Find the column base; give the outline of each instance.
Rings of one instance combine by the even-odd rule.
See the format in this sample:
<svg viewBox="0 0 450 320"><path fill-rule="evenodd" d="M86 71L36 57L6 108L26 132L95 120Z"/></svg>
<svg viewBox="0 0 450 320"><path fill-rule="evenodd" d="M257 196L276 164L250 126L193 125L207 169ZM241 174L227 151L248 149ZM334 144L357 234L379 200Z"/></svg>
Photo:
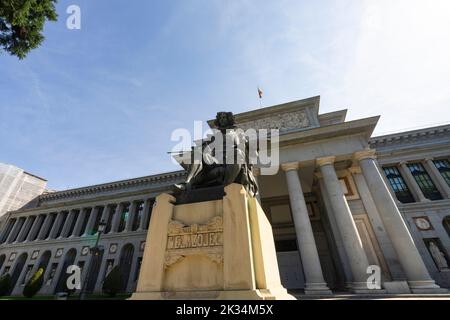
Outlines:
<svg viewBox="0 0 450 320"><path fill-rule="evenodd" d="M412 293L421 294L444 293L448 293L448 290L437 285L434 280L425 280L423 281L408 281L409 286L412 292Z"/></svg>
<svg viewBox="0 0 450 320"><path fill-rule="evenodd" d="M328 288L326 283L306 283L305 288L304 290L306 295L331 295L333 294L331 290Z"/></svg>
<svg viewBox="0 0 450 320"><path fill-rule="evenodd" d="M386 290L382 289L369 289L367 285L367 282L352 282L350 291L353 293L360 294L382 294L386 293Z"/></svg>
<svg viewBox="0 0 450 320"><path fill-rule="evenodd" d="M388 281L383 283L383 287L385 288L387 293L392 294L408 294L412 293L408 285L407 281Z"/></svg>

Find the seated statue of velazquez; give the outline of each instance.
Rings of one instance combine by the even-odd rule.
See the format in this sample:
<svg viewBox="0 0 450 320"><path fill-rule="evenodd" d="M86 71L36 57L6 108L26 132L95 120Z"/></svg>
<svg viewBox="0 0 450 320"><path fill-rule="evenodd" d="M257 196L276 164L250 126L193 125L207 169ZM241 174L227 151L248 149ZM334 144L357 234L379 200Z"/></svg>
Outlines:
<svg viewBox="0 0 450 320"><path fill-rule="evenodd" d="M187 168L187 175L186 180L182 183L174 185L174 195L179 196L193 191L210 187L226 186L232 183L242 184L251 196L255 196L258 191L257 184L252 171L252 164L249 163L249 145L248 140L243 131L235 127L235 120L232 112L218 112L214 122L216 129L214 134L210 140L202 142L201 146L193 146L191 153L191 161ZM218 139L218 135L221 135L222 144ZM234 150L226 150L230 148Z"/></svg>

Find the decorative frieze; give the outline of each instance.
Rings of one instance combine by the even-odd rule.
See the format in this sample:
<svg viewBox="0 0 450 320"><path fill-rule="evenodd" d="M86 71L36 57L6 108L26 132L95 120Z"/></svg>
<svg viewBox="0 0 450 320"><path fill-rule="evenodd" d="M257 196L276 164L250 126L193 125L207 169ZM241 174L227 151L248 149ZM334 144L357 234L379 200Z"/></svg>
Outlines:
<svg viewBox="0 0 450 320"><path fill-rule="evenodd" d="M272 114L268 116L253 120L237 123L237 126L245 130L250 128L257 129L278 129L282 132L291 131L291 130L307 128L311 126L311 124L305 111L301 110L299 111L290 112L284 113Z"/></svg>

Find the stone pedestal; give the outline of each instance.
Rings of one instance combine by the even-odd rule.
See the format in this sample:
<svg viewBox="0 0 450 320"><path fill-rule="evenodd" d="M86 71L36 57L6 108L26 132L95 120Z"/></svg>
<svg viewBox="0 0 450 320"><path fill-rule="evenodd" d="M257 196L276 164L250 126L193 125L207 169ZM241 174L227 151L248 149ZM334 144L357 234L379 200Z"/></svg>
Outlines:
<svg viewBox="0 0 450 320"><path fill-rule="evenodd" d="M277 299L294 299L281 284L271 226L259 204L254 197L249 197L242 185L233 184L226 187L224 199L187 204L174 205L175 200L171 195L162 194L156 198L156 204L152 213L137 289L130 299L135 300L174 299L243 299L254 300Z"/></svg>

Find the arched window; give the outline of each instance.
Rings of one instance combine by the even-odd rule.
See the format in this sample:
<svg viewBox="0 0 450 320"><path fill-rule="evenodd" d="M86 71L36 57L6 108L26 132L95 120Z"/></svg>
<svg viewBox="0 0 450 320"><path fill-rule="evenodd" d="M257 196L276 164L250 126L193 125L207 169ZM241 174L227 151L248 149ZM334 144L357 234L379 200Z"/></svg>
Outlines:
<svg viewBox="0 0 450 320"><path fill-rule="evenodd" d="M26 261L28 257L28 254L26 253L22 253L17 260L17 261L14 267L11 277L11 288L9 294L13 291L16 284L21 274Z"/></svg>
<svg viewBox="0 0 450 320"><path fill-rule="evenodd" d="M131 266L133 261L134 247L132 244L125 244L127 245L123 246L121 252L119 262L119 266L123 280L122 285L120 292L126 292L127 287L129 278L130 276Z"/></svg>
<svg viewBox="0 0 450 320"><path fill-rule="evenodd" d="M56 286L55 287L55 291L54 293L62 292L66 289L66 280L68 276L66 272L67 268L71 265L73 265L76 257L77 252L76 249L72 248L67 252L65 256L63 265L60 271L59 278Z"/></svg>

